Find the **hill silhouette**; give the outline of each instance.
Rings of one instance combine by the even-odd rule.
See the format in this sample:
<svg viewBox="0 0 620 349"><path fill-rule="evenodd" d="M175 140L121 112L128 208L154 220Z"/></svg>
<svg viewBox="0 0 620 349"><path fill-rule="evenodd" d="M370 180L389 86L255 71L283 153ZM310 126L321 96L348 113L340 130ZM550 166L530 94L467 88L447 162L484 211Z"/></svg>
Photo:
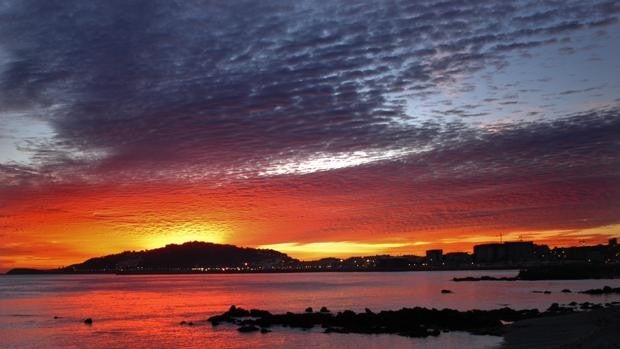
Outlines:
<svg viewBox="0 0 620 349"><path fill-rule="evenodd" d="M58 269L44 270L18 268L10 270L7 274L63 273L98 272L128 272L178 270L189 270L196 268L270 268L287 265L298 261L285 254L274 250L236 247L238 246L194 241L181 244L169 244L164 247L150 250L136 251L130 251L89 259L81 263Z"/></svg>

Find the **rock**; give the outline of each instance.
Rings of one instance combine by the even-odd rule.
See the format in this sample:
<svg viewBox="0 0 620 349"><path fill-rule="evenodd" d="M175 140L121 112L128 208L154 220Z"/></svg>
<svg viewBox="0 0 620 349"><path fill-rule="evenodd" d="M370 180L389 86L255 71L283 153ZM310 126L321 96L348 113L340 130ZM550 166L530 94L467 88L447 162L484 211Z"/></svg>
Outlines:
<svg viewBox="0 0 620 349"><path fill-rule="evenodd" d="M250 312L250 316L253 317L266 317L271 316L271 314L270 312L265 310L251 309Z"/></svg>
<svg viewBox="0 0 620 349"><path fill-rule="evenodd" d="M455 277L451 280L457 282L470 281L515 281L519 279L516 277L495 277L487 276L475 277L470 276L466 277Z"/></svg>
<svg viewBox="0 0 620 349"><path fill-rule="evenodd" d="M558 303L552 303L552 305L546 310L549 312L556 312L560 310L560 307Z"/></svg>
<svg viewBox="0 0 620 349"><path fill-rule="evenodd" d="M260 330L257 326L251 325L244 325L236 329L240 332L245 333L255 332Z"/></svg>
<svg viewBox="0 0 620 349"><path fill-rule="evenodd" d="M58 316L54 316L53 319L60 319L60 317Z"/></svg>
<svg viewBox="0 0 620 349"><path fill-rule="evenodd" d="M547 294L551 294L551 291L546 290L542 293Z"/></svg>
<svg viewBox="0 0 620 349"><path fill-rule="evenodd" d="M450 290L446 289L442 289L441 292L443 294L447 294L454 293Z"/></svg>
<svg viewBox="0 0 620 349"><path fill-rule="evenodd" d="M88 318L83 321L85 323L83 324L91 325L93 322L92 318Z"/></svg>
<svg viewBox="0 0 620 349"><path fill-rule="evenodd" d="M188 323L186 321L182 321L178 324L182 325L186 325Z"/></svg>
<svg viewBox="0 0 620 349"><path fill-rule="evenodd" d="M440 333L439 329L431 329L433 330L429 330L428 334L435 337L440 335Z"/></svg>
<svg viewBox="0 0 620 349"><path fill-rule="evenodd" d="M194 325L193 322L191 322L191 321L186 324L189 326L193 326Z"/></svg>
<svg viewBox="0 0 620 349"><path fill-rule="evenodd" d="M243 317L250 316L250 312L240 307L236 307L235 305L231 305L227 314L232 317Z"/></svg>
<svg viewBox="0 0 620 349"><path fill-rule="evenodd" d="M560 292L565 293L570 293L573 292L569 289L564 289Z"/></svg>
<svg viewBox="0 0 620 349"><path fill-rule="evenodd" d="M250 316L239 318L234 317L229 314L245 314L245 310L236 307L223 314L210 318L211 323L227 322L238 326L238 332L256 332L267 333L272 326L279 326L304 330L320 325L325 333L333 333L396 334L412 337L420 337L437 336L443 331L464 331L474 334L498 334L504 323L548 315L575 311L571 308L565 307L555 303L545 312L541 313L536 309L516 310L506 307L493 310L477 310L461 311L450 309L404 308L397 310L386 310L375 313L368 309L360 313L356 313L350 310L346 310L336 313L332 313L323 306L319 312L309 312L272 314L266 311L254 310L253 315L264 314L264 316Z"/></svg>
<svg viewBox="0 0 620 349"><path fill-rule="evenodd" d="M263 334L269 333L272 332L272 331L266 328L261 328L260 332Z"/></svg>
<svg viewBox="0 0 620 349"><path fill-rule="evenodd" d="M603 288L599 289L591 289L584 291L580 292L583 293L593 295L611 294L616 293L620 293L620 287L616 288L613 288L609 286L604 286Z"/></svg>
<svg viewBox="0 0 620 349"><path fill-rule="evenodd" d="M309 307L305 309L306 314L307 313L311 313L313 312L313 308L311 307Z"/></svg>

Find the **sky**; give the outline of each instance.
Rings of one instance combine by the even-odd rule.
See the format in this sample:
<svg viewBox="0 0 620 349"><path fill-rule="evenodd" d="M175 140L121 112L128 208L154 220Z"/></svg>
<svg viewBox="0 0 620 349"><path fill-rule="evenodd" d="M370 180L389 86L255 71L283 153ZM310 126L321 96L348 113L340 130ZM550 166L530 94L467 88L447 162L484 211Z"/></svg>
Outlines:
<svg viewBox="0 0 620 349"><path fill-rule="evenodd" d="M424 254L424 250L471 251L473 244L503 240L530 240L555 246L603 243L620 232L620 3L616 1L223 1L2 1L0 10L0 271L15 267L59 267L99 255L197 240L276 249L302 259L382 254Z"/></svg>

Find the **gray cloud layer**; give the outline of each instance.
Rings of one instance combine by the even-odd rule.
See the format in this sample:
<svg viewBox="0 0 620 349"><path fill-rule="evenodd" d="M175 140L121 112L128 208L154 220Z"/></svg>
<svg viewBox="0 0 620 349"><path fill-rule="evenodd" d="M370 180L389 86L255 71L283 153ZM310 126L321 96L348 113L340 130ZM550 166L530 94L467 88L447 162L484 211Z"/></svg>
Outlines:
<svg viewBox="0 0 620 349"><path fill-rule="evenodd" d="M527 55L528 50L558 44L569 45L571 34L616 26L620 7L616 1L428 2L320 2L250 1L246 2L152 1L7 1L0 4L0 112L25 113L53 129L48 140L22 144L26 151L33 153L32 164L0 163L0 176L6 187L36 183L85 180L209 179L236 176L262 181L260 171L279 161L299 161L312 156L370 151L400 150L405 155L376 164L294 179L300 188L320 178L315 187L346 182L352 191L356 183L382 185L378 191L408 193L407 188L455 186L454 199L476 200L476 190L496 193L479 200L501 200L493 188L508 190L509 185L556 186L557 190L543 190L549 201L563 200L570 207L572 198L580 199L580 209L599 208L601 224L620 219L607 208L618 206L620 116L617 101L576 114L527 122L522 120L486 128L475 127L460 119L494 115L485 105L493 102L501 106L519 105L514 88L502 86L494 97L474 104L436 106L437 118L424 118L408 108L408 102L430 102L441 90L490 67L501 70L515 57ZM564 88L559 95L582 96L595 90L588 87ZM397 224L412 224L412 206L406 211L395 210ZM432 189L410 193L427 202L437 199ZM520 201L526 193L516 191L512 199L537 210L543 206ZM523 115L537 116L541 111L523 111ZM572 208L557 214L565 218ZM464 84L462 92L475 88ZM469 207L479 213L485 208Z"/></svg>

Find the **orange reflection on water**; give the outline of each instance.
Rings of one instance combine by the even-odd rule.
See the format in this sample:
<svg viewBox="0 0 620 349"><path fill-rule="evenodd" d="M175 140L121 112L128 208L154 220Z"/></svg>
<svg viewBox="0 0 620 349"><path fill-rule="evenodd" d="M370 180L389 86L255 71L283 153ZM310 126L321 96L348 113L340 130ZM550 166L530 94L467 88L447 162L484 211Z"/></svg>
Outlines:
<svg viewBox="0 0 620 349"><path fill-rule="evenodd" d="M460 334L451 335L443 334L437 340L429 341L393 336L344 335L322 334L318 328L310 334L302 331L278 328L266 335L237 333L235 326L224 325L214 328L205 321L208 317L225 311L231 305L281 312L289 311L302 312L308 305L317 309L325 305L334 312L349 309L362 312L367 307L375 311L418 306L461 309L490 309L506 306L522 309L540 308L545 309L553 302L592 301L592 296L576 293L567 294L559 291L565 288L580 290L599 287L603 284L620 288L620 280L535 281L526 283L502 282L470 283L455 283L450 280L455 276L490 274L497 276L512 276L514 271L455 272L269 274L136 275L132 276L99 275L9 276L0 278L0 347L80 347L105 348L190 347L203 346L227 348L283 348L313 345L321 347L346 348L419 345L440 348L478 348L488 344L488 340ZM552 295L535 294L532 290L552 290ZM620 301L620 295L611 295L606 301ZM181 326L179 321L192 321L195 326ZM441 294L440 289L452 289L453 294ZM93 318L93 325L82 323L85 318Z"/></svg>

